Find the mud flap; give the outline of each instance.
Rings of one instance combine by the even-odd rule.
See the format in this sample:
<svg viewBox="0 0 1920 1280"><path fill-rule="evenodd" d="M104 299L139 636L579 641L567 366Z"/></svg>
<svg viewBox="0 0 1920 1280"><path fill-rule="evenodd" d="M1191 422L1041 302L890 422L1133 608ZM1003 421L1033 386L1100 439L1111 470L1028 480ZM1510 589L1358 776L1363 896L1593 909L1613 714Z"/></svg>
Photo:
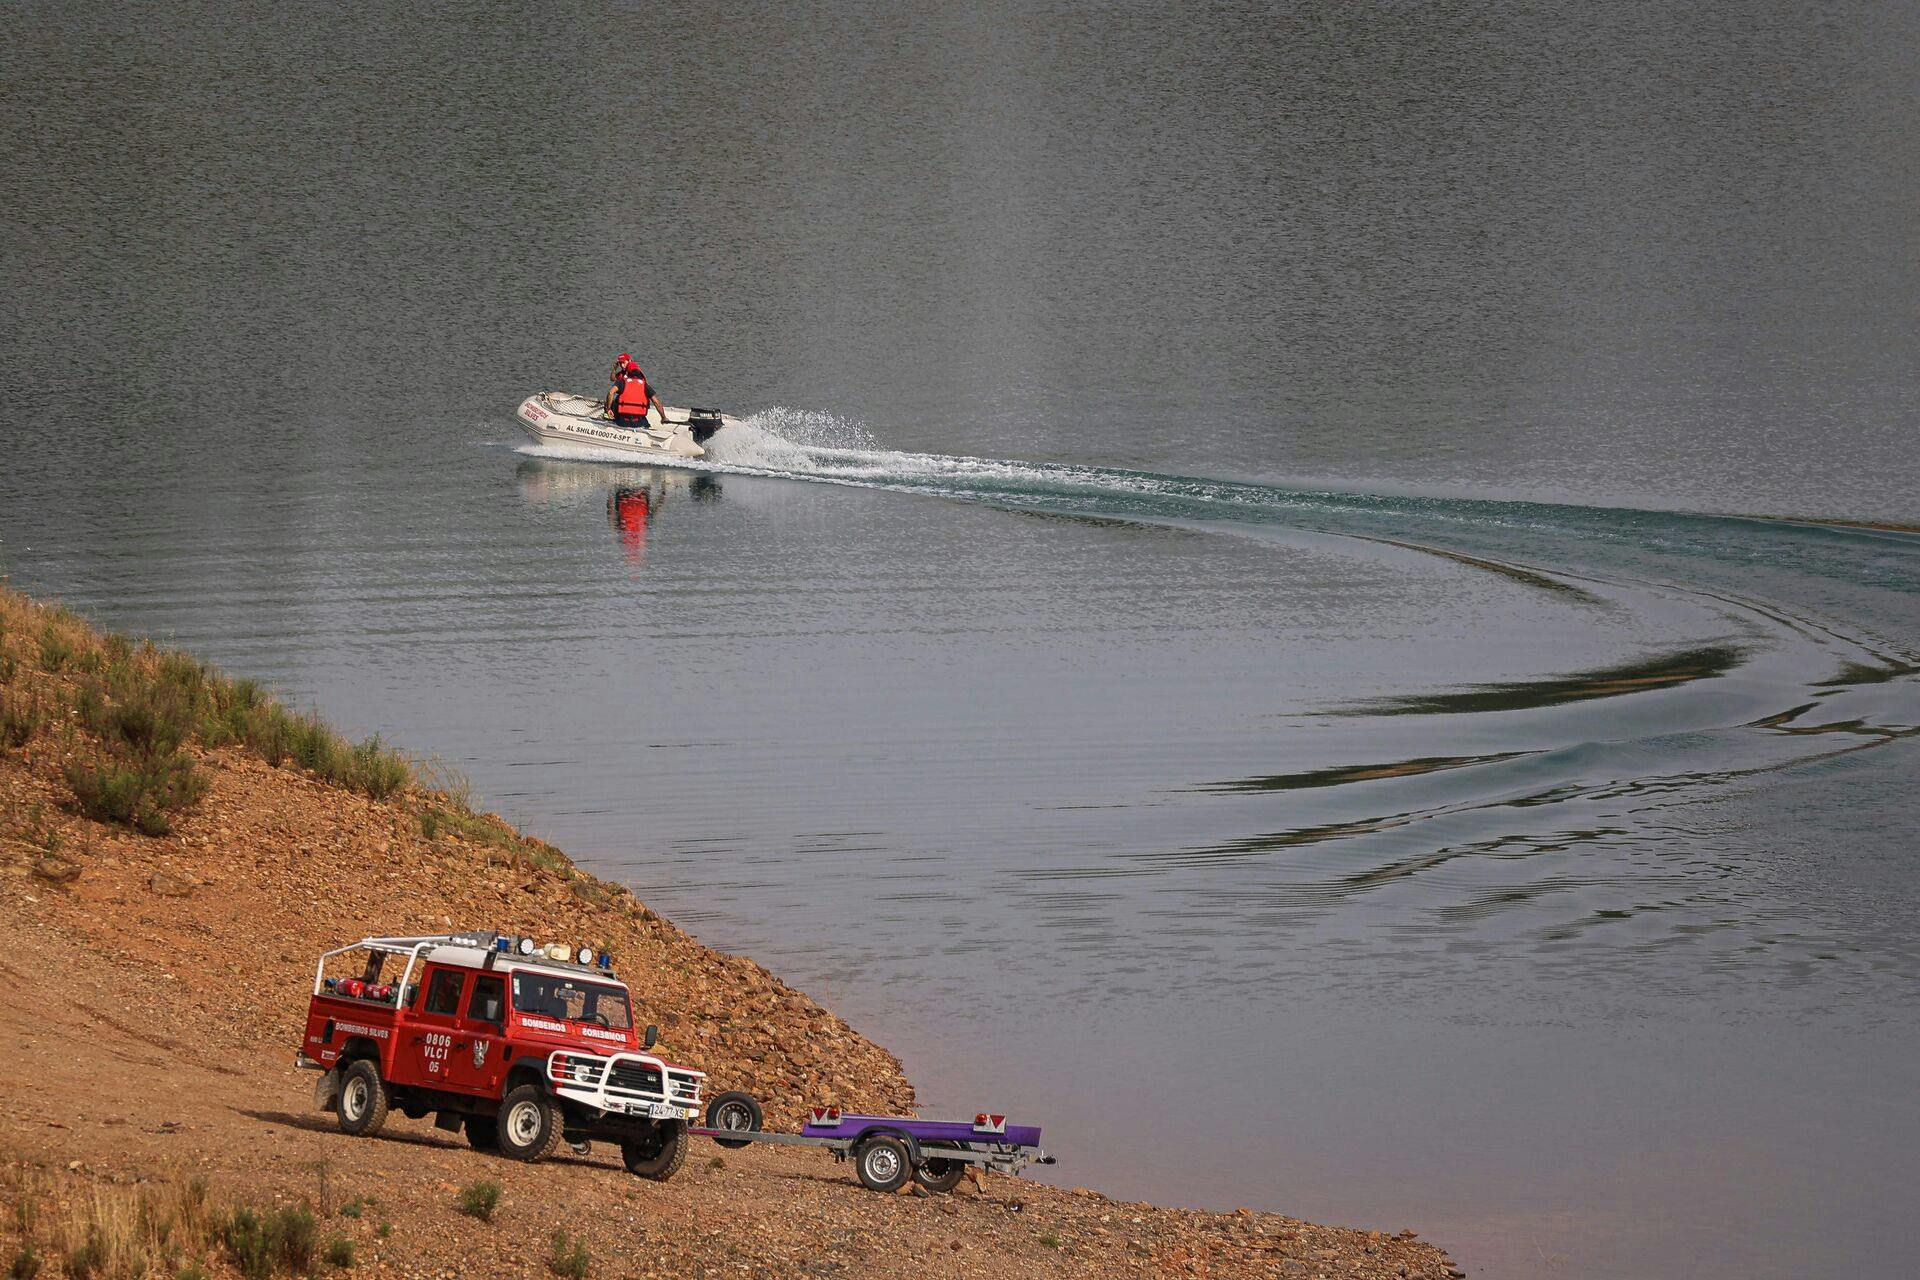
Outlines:
<svg viewBox="0 0 1920 1280"><path fill-rule="evenodd" d="M336 1066L323 1073L316 1083L314 1094L314 1105L316 1109L324 1111L333 1110L336 1106L340 1088L340 1069Z"/></svg>

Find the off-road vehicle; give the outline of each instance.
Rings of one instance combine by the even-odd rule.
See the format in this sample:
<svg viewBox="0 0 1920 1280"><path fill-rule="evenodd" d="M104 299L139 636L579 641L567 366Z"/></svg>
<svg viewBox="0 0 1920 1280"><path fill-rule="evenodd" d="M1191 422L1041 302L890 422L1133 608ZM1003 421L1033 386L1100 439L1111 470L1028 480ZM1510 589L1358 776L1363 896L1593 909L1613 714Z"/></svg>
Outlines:
<svg viewBox="0 0 1920 1280"><path fill-rule="evenodd" d="M320 957L298 1063L325 1072L315 1090L316 1106L335 1111L341 1131L358 1136L377 1133L393 1109L415 1120L432 1115L441 1130L462 1130L473 1147L526 1161L544 1159L563 1141L584 1152L592 1141L617 1142L630 1172L661 1181L672 1176L686 1160L688 1122L698 1114L704 1073L675 1065L652 1053L657 1028L635 1031L629 989L614 975L607 955L483 930L446 936L364 938Z"/></svg>

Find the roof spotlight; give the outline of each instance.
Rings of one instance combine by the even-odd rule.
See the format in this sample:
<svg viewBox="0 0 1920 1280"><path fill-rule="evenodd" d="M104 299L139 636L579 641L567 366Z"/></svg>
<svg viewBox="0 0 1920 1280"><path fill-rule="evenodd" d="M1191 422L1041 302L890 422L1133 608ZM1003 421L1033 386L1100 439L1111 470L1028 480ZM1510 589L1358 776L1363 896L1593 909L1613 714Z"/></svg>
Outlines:
<svg viewBox="0 0 1920 1280"><path fill-rule="evenodd" d="M576 962L581 965L591 965L595 954L592 948L583 946L579 948L575 956Z"/></svg>
<svg viewBox="0 0 1920 1280"><path fill-rule="evenodd" d="M524 936L518 939L517 948L520 954L524 956L531 956L535 953L536 945L532 938Z"/></svg>
<svg viewBox="0 0 1920 1280"><path fill-rule="evenodd" d="M548 959L563 961L569 958L570 953L564 944L554 943L547 946L544 951Z"/></svg>

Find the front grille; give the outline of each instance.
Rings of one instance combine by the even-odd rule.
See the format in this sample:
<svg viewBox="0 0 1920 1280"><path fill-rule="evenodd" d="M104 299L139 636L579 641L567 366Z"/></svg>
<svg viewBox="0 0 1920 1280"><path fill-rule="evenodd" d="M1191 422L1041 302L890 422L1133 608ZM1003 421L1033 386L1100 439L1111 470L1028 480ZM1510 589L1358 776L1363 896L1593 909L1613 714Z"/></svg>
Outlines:
<svg viewBox="0 0 1920 1280"><path fill-rule="evenodd" d="M655 1068L632 1062L619 1062L614 1065L608 1087L630 1091L654 1094L661 1093L661 1073Z"/></svg>

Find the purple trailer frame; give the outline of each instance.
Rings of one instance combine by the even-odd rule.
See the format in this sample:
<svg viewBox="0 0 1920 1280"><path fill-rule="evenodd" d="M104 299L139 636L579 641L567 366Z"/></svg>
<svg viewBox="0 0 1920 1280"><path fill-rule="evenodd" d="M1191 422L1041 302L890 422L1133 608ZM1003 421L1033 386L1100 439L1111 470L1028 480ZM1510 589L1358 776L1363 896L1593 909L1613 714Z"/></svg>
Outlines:
<svg viewBox="0 0 1920 1280"><path fill-rule="evenodd" d="M969 1164L1013 1175L1032 1164L1053 1165L1056 1159L1040 1148L1040 1127L1008 1125L1003 1115L980 1113L970 1122L840 1112L837 1108L814 1107L812 1118L797 1135L742 1127L689 1127L688 1134L711 1138L729 1147L754 1142L821 1147L831 1151L838 1160L853 1158L861 1183L875 1189L893 1190L912 1177L931 1189L949 1190Z"/></svg>

